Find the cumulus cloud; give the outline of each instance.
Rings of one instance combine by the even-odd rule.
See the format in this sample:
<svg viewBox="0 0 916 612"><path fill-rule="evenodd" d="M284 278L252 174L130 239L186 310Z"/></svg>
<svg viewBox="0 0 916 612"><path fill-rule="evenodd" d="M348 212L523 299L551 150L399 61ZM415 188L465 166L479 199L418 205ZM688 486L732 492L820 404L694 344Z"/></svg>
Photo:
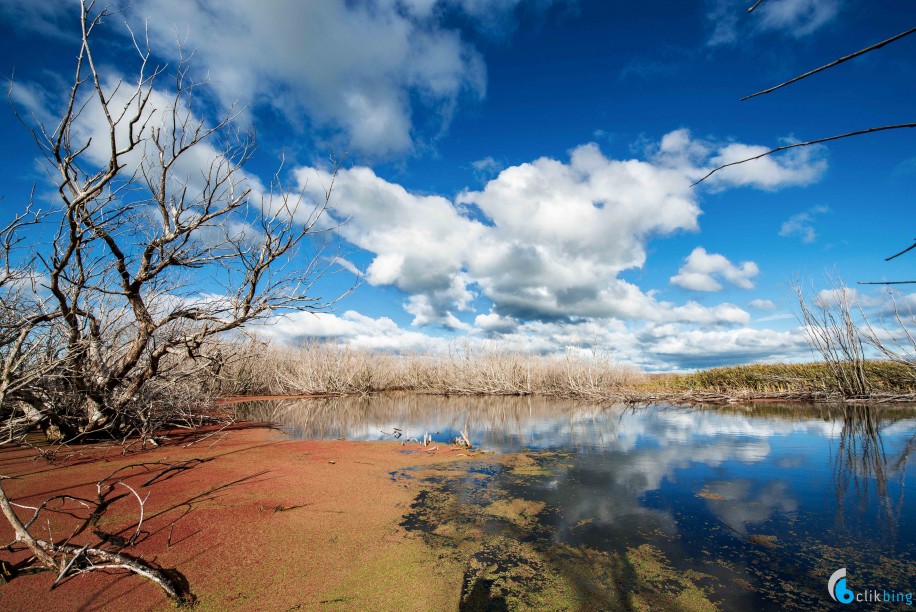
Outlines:
<svg viewBox="0 0 916 612"><path fill-rule="evenodd" d="M700 209L691 183L722 151L713 144L692 138L686 129L667 134L645 160L607 158L593 142L572 149L567 162L546 157L504 169L480 190L466 190L453 199L435 195L418 195L380 177L367 167L342 168L336 179L332 214L347 221L339 230L346 240L374 255L365 276L370 284L395 286L410 297L407 305L416 325L435 323L455 327L451 314L472 309L475 298L491 301L495 315L516 320L558 320L586 317L656 320L716 320L732 323L747 321L747 313L732 304L711 308L694 303L678 306L660 302L632 283L618 277L622 271L641 268L646 262L649 239L697 229ZM724 279L740 287L750 287L758 269L752 261L735 266L723 257L704 253L693 256L695 272ZM774 159L776 177L762 183L759 174L729 178L730 184L773 187L797 184L794 177ZM300 168L297 173L302 187L315 199L324 196L320 188L332 178L323 169Z"/></svg>
<svg viewBox="0 0 916 612"><path fill-rule="evenodd" d="M752 363L764 361L791 361L810 356L810 351L804 336L796 330L788 331L761 330L748 327L729 329L685 329L668 324L649 327L638 334L641 345L654 359L657 368L689 369L719 366L734 363Z"/></svg>
<svg viewBox="0 0 916 612"><path fill-rule="evenodd" d="M803 334L797 330L780 332L743 326L724 328L686 321L659 323L626 322L616 319L592 319L573 322L518 321L490 313L477 316L473 332L463 337L460 346L475 350L498 349L545 355L581 354L588 357L596 351L612 355L615 361L650 371L687 370L736 362L795 361L811 356ZM343 315L300 313L279 317L267 325L257 326L258 333L293 345L307 339L316 339L354 348L402 353L409 352L444 353L454 348L449 339L402 328L387 317L371 318L353 311L347 311Z"/></svg>
<svg viewBox="0 0 916 612"><path fill-rule="evenodd" d="M755 299L748 302L748 306L755 309L760 310L773 310L777 308L777 305L773 301L766 299Z"/></svg>
<svg viewBox="0 0 916 612"><path fill-rule="evenodd" d="M297 344L307 340L322 340L359 349L377 351L431 353L440 352L447 349L447 341L418 332L402 329L388 317L372 318L351 310L339 316L335 314L302 312L289 314L274 319L267 323L252 328L263 336L289 344Z"/></svg>
<svg viewBox="0 0 916 612"><path fill-rule="evenodd" d="M769 156L725 168L709 179L712 185L723 187L733 187L747 185L766 190L774 190L789 185L807 185L819 180L828 165L823 155L824 149L814 149L806 147L789 150L779 157ZM733 143L723 147L710 160L712 168L752 158L767 152L769 147Z"/></svg>
<svg viewBox="0 0 916 612"><path fill-rule="evenodd" d="M796 237L800 238L802 242L808 244L812 243L816 240L817 234L815 227L815 218L830 211L828 206L818 205L804 212L793 215L783 223L778 234L783 237Z"/></svg>
<svg viewBox="0 0 916 612"><path fill-rule="evenodd" d="M309 127L321 129L324 136L348 151L386 158L412 151L418 142L443 133L461 101L481 99L486 93L486 69L482 55L471 41L470 30L504 37L513 30L521 9L521 0L325 0L318 2L279 0L261 4L240 0L227 0L216 7L206 0L142 0L133 3L123 15L139 32L148 26L154 50L175 62L180 57L176 37L194 54L193 67L208 76L223 106L237 103L268 106L288 119L291 125L302 126L305 115ZM78 8L73 3L47 0L24 2L0 0L0 16L16 21L20 29L60 37L74 37L72 20ZM524 6L525 13L543 14L556 0L545 0ZM419 130L415 118L421 108L437 119ZM127 29L114 27L113 33L127 35Z"/></svg>
<svg viewBox="0 0 916 612"><path fill-rule="evenodd" d="M487 314L479 315L475 318L475 326L480 330L486 333L490 333L507 334L517 329L519 325L518 321L509 317L504 317L492 312Z"/></svg>
<svg viewBox="0 0 916 612"><path fill-rule="evenodd" d="M703 186L716 190L745 186L771 191L790 186L804 186L819 180L827 168L826 149L822 147L793 149L778 155L745 161L769 151L770 147L733 142L718 142L696 138L686 129L679 129L666 134L657 146L649 145L646 152L655 163L678 170L695 182L705 177L714 169L737 162L742 163L721 169L704 180ZM783 139L784 144L792 139Z"/></svg>
<svg viewBox="0 0 916 612"><path fill-rule="evenodd" d="M216 12L200 1L168 0L138 3L134 14L150 18L150 27L157 50L164 52L175 50L174 29L187 33L187 45L195 50L195 66L206 69L224 105L239 99L272 106L295 124L304 112L314 125L343 135L349 150L381 156L405 153L414 146L411 99L440 112L445 120L462 93L479 98L485 94L486 72L481 55L455 31L443 28L423 14L421 3L408 3L403 11L396 2L299 2L292 0L255 5L244 0L225 1Z"/></svg>
<svg viewBox="0 0 916 612"><path fill-rule="evenodd" d="M839 13L840 0L770 0L764 3L749 16L744 10L745 6L737 4L732 0L708 0L706 4L706 19L709 29L707 45L711 46L730 45L736 44L740 37L753 36L773 32L796 39L810 35L832 21Z"/></svg>
<svg viewBox="0 0 916 612"><path fill-rule="evenodd" d="M877 295L862 293L856 289L843 286L818 291L813 301L816 305L830 308L848 304L855 311L856 307L875 308L883 308L887 312L892 311L892 303L891 296L884 294ZM908 297L895 295L894 299L902 298L902 306L908 306Z"/></svg>
<svg viewBox="0 0 916 612"><path fill-rule="evenodd" d="M751 261L744 261L738 267L722 255L707 253L703 247L697 247L688 256L676 275L670 278L671 283L690 290L697 291L713 292L721 290L723 286L716 278L721 278L740 288L747 289L753 288L753 278L760 272L757 264Z"/></svg>
<svg viewBox="0 0 916 612"><path fill-rule="evenodd" d="M328 137L339 136L341 148L381 158L411 152L419 140L444 132L461 100L481 99L486 93L486 68L480 51L448 20L451 15L461 14L465 25L480 30L511 31L520 0L386 0L304 2L288 0L257 4L242 0L227 0L216 11L205 0L147 0L136 4L130 14L148 18L156 49L160 52L175 52L175 30L187 36L187 47L195 50L195 66L207 71L224 105L238 100L270 106L297 125L305 113L313 127L322 128ZM438 124L421 134L415 116L421 107L436 117Z"/></svg>

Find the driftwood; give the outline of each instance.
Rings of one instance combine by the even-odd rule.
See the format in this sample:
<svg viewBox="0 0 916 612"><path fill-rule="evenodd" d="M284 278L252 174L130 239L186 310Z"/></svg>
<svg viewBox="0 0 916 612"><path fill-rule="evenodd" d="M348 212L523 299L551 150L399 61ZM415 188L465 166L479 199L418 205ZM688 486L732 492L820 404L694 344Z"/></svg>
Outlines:
<svg viewBox="0 0 916 612"><path fill-rule="evenodd" d="M2 485L2 479L10 479L0 475L0 509L15 532L15 539L5 547L12 552L20 542L32 553L31 564L56 573L51 589L55 588L72 576L95 570L125 570L140 575L158 585L169 599L180 605L192 603L193 597L183 577L177 571L160 568L138 557L125 553L122 549L136 545L142 536L146 502L149 495L141 496L134 487L120 479L112 480L122 472L138 468L149 471L155 466L161 468L138 487L142 488L186 470L203 460L196 459L176 464L156 462L134 464L117 469L96 483L97 497L93 500L65 494L51 497L36 506L28 506L11 502ZM85 508L88 514L60 543L35 537L30 530L41 514L54 501L74 501ZM128 538L94 529L93 533L99 540L96 544L90 540L80 544L71 543L72 539L79 536L96 523L111 503L130 494L137 500L139 517L135 528ZM32 511L32 515L24 523L13 507ZM119 487L126 489L127 493L112 497L112 493ZM106 545L116 550L105 550Z"/></svg>

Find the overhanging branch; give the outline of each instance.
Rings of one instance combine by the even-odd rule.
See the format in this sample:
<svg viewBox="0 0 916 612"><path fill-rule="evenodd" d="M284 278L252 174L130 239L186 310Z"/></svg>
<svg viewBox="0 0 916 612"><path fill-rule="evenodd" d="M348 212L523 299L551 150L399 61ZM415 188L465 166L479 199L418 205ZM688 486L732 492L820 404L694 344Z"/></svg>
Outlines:
<svg viewBox="0 0 916 612"><path fill-rule="evenodd" d="M916 127L916 122L909 123L881 126L813 140L805 142L781 146L770 150L756 156L718 166L697 181L691 184L691 187L698 185L710 177L717 172L728 167L737 165L760 159L785 150L813 145L855 136L890 130Z"/></svg>
<svg viewBox="0 0 916 612"><path fill-rule="evenodd" d="M772 87L741 98L740 101L744 101L759 96L770 93L791 84L820 72L831 68L869 52L879 49L904 37L916 32L916 27L915 27L890 38L848 55L798 76Z"/></svg>
<svg viewBox="0 0 916 612"><path fill-rule="evenodd" d="M916 242L914 242L914 244L899 252L889 257L885 258L885 261L889 261L904 254L913 249L916 248Z"/></svg>

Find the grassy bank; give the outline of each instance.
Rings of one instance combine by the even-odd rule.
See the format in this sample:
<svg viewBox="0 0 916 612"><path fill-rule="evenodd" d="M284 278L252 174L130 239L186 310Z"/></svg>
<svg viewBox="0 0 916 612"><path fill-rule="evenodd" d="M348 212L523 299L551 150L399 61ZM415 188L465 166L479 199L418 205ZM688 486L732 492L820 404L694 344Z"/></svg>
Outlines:
<svg viewBox="0 0 916 612"><path fill-rule="evenodd" d="M444 395L541 395L553 397L622 401L726 401L738 399L792 399L818 401L844 399L832 370L823 363L752 365L714 368L687 374L645 374L601 356L541 356L499 351L473 353L464 351L443 355L391 355L313 344L298 348L253 344L235 347L236 357L225 366L216 382L219 395L276 395L369 393L397 390ZM916 399L916 369L891 361L869 361L864 368L870 391L867 396L846 399L885 401Z"/></svg>
<svg viewBox="0 0 916 612"><path fill-rule="evenodd" d="M655 378L645 388L685 392L695 391L712 393L735 394L784 395L803 394L834 395L840 391L830 368L824 363L745 365L706 369L689 374L663 375ZM864 370L873 395L880 396L899 394L907 395L916 392L916 378L912 369L902 364L888 361L866 361Z"/></svg>

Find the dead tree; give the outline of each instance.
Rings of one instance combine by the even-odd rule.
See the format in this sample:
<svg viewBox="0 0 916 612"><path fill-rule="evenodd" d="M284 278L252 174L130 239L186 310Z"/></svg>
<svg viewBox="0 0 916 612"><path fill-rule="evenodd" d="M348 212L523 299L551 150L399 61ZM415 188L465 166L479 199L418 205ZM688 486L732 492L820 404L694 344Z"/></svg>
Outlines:
<svg viewBox="0 0 916 612"><path fill-rule="evenodd" d="M844 398L867 397L871 386L866 375L865 366L864 334L855 321L856 304L854 294L839 280L833 279L834 290L827 296L817 296L810 300L806 298L803 288L798 282L792 288L796 296L800 312L799 318L810 346L822 357L838 390Z"/></svg>
<svg viewBox="0 0 916 612"><path fill-rule="evenodd" d="M54 350L51 338L54 324L60 315L49 308L47 299L43 299L37 289L37 280L33 273L34 257L16 258L25 239L22 232L42 222L44 215L27 207L24 213L18 215L0 230L0 317L0 409L18 402L19 410L0 411L5 418L0 443L11 441L35 425L40 425L49 431L52 425L48 417L31 405L39 403L35 391L41 381L48 383L47 378L60 362L60 353ZM13 265L13 259L17 259L17 265Z"/></svg>
<svg viewBox="0 0 916 612"><path fill-rule="evenodd" d="M266 186L242 170L254 151L254 142L235 127L236 110L207 122L198 90L207 84L192 80L187 59L178 62L166 87L167 67L153 66L147 37L131 34L138 60L132 81L103 74L91 43L111 11L97 8L93 0L80 0L81 35L73 80L56 127L28 121L56 189L59 206L41 220L45 231L53 222L53 238L29 252L15 249L25 218L5 230L7 270L22 270L39 285L31 294L9 280L0 289L4 298L0 318L19 321L39 303L39 313L22 327L3 327L3 387L0 393L0 414L13 436L29 424L51 423L62 438L139 433L147 436L161 421L156 412L182 382L202 376L218 364L219 357L206 348L213 339L270 316L289 311L320 311L335 301L315 295L317 281L336 267L335 229L326 212L334 182L325 186L325 197L318 202L285 188L279 171ZM29 355L44 365L39 380L16 365ZM20 301L8 300L16 290Z"/></svg>

